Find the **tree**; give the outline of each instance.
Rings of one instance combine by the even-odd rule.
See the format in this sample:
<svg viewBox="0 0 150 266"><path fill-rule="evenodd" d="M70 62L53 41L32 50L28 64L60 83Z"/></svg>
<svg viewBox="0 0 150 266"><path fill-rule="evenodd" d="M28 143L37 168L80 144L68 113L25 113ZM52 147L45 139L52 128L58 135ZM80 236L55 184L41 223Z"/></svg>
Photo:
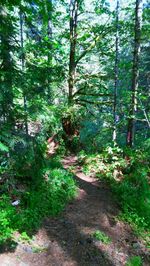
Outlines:
<svg viewBox="0 0 150 266"><path fill-rule="evenodd" d="M68 99L68 103L70 104L72 103L73 93L75 79L76 63L76 51L77 33L77 20L78 16L79 2L78 0L70 0L70 51L69 68L69 77L68 82L69 90Z"/></svg>
<svg viewBox="0 0 150 266"><path fill-rule="evenodd" d="M117 0L116 11L116 35L115 39L116 37L115 44L115 66L114 70L115 74L114 91L114 106L113 110L114 122L113 139L113 142L116 143L117 132L116 134L117 128L116 129L117 123L117 98L118 82L118 69L119 71L118 67L119 47L119 0Z"/></svg>
<svg viewBox="0 0 150 266"><path fill-rule="evenodd" d="M21 6L20 9L20 13L19 11L20 19L20 36L21 52L21 61L22 75L22 79L23 83L22 81L23 95L24 108L25 118L25 127L26 135L28 135L28 128L27 113L27 100L25 92L25 86L24 77L25 61L24 46L23 30L23 24L24 20L23 13L21 9Z"/></svg>
<svg viewBox="0 0 150 266"><path fill-rule="evenodd" d="M135 15L135 26L134 31L135 29L134 48L133 64L132 75L132 98L129 116L127 136L127 146L128 144L131 148L134 144L135 140L135 125L136 121L137 105L138 89L139 69L139 60L140 54L141 34L141 28L142 8L142 0L136 0Z"/></svg>

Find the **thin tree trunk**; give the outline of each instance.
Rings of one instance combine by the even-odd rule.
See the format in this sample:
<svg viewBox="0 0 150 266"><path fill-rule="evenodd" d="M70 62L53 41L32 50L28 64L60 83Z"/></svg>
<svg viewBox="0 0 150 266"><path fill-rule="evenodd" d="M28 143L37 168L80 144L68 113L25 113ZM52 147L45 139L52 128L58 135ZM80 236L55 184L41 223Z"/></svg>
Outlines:
<svg viewBox="0 0 150 266"><path fill-rule="evenodd" d="M119 0L117 0L116 11L116 32L115 49L115 65L114 70L115 74L114 91L114 104L113 109L114 123L113 136L113 140L114 144L116 144L117 132L117 98L118 82L118 65L119 49Z"/></svg>
<svg viewBox="0 0 150 266"><path fill-rule="evenodd" d="M52 0L48 0L47 3L47 19L48 17L47 26L48 43L48 49L49 51L47 60L48 62L47 80L48 82L48 102L51 103L51 82L52 82L51 78L52 72L51 74L52 64Z"/></svg>
<svg viewBox="0 0 150 266"><path fill-rule="evenodd" d="M143 112L147 123L149 128L150 128L150 122L147 114L143 104L140 98L139 99L141 106L141 108Z"/></svg>
<svg viewBox="0 0 150 266"><path fill-rule="evenodd" d="M51 49L52 51L52 0L50 0L47 2L47 6L48 20L47 30L48 36L50 41L49 46L51 52L49 53L48 56L48 62L50 62L51 64L52 60L52 53Z"/></svg>
<svg viewBox="0 0 150 266"><path fill-rule="evenodd" d="M25 63L24 50L24 45L23 30L23 15L21 9L20 11L20 34L21 50L21 61L22 73L24 74ZM23 85L23 98L24 104L25 120L25 127L26 135L28 135L28 129L27 114L27 100L24 90L24 83Z"/></svg>
<svg viewBox="0 0 150 266"><path fill-rule="evenodd" d="M70 51L69 68L69 77L68 82L69 90L68 101L69 105L72 103L74 87L75 77L76 65L75 58L76 48L77 30L77 24L78 6L78 0L71 0L70 3Z"/></svg>
<svg viewBox="0 0 150 266"><path fill-rule="evenodd" d="M135 29L134 48L133 66L132 75L132 99L130 111L129 115L130 115L128 123L127 140L127 145L131 146L130 147L134 146L135 138L135 130L136 116L135 118L137 111L137 98L138 88L139 70L139 65L140 47L141 29L142 10L142 0L136 0L135 15Z"/></svg>

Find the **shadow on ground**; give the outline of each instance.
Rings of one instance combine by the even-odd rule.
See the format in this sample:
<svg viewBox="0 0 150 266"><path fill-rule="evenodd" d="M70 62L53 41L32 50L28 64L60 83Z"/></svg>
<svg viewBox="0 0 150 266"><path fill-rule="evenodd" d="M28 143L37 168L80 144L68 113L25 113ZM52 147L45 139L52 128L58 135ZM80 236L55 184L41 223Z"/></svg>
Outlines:
<svg viewBox="0 0 150 266"><path fill-rule="evenodd" d="M48 251L47 256L54 260L52 264L47 261L48 265L65 265L72 266L70 265L89 266L99 265L124 266L129 256L139 255L144 258L145 255L142 250L140 255L140 247L136 249L132 248L130 244L138 242L130 227L125 224L120 222L115 219L119 212L119 208L114 201L110 190L106 184L100 183L94 179L88 177L79 171L76 174L75 178L77 181L79 189L79 194L76 200L69 204L59 219L47 219L45 222L44 227L50 240L54 243L53 248ZM92 234L97 230L101 230L112 239L112 243L109 245L105 245L100 242L93 239ZM145 260L144 266L149 265ZM55 247L56 253L54 251L54 245ZM61 260L63 264L59 264ZM57 254L56 257L52 255Z"/></svg>
<svg viewBox="0 0 150 266"><path fill-rule="evenodd" d="M15 241L11 240L9 241L8 241L5 243L0 245L0 254L7 252L15 252L17 245L17 243Z"/></svg>
<svg viewBox="0 0 150 266"><path fill-rule="evenodd" d="M93 240L92 233L96 230L101 230L105 228L105 212L109 212L110 217L114 215L114 211L109 201L105 201L107 190L99 187L96 183L92 184L80 179L81 178L76 177L78 184L79 190L79 194L77 199L68 205L68 206L61 217L53 219L47 219L44 224L47 234L49 238L54 244L56 252L56 255L60 256L58 266L60 262L60 258L63 261L61 265L77 265L82 266L86 265L90 266L99 265L111 265L111 266L115 265L103 250L99 247L94 239ZM49 254L51 258L53 253L53 248L48 251ZM54 256L53 258L54 260L52 265L57 265Z"/></svg>

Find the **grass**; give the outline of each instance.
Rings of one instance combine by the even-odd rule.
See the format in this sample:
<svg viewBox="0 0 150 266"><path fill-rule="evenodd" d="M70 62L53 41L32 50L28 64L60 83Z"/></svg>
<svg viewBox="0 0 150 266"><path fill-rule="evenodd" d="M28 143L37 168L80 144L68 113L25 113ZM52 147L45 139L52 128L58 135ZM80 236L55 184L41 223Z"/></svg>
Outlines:
<svg viewBox="0 0 150 266"><path fill-rule="evenodd" d="M97 230L93 233L92 237L97 240L100 241L105 244L110 244L111 243L111 239L103 232L99 230Z"/></svg>

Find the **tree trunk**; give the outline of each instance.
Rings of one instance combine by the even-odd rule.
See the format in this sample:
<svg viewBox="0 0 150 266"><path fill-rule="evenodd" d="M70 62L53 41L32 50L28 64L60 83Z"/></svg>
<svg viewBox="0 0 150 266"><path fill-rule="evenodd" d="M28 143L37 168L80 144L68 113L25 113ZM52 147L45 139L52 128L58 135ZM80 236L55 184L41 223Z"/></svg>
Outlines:
<svg viewBox="0 0 150 266"><path fill-rule="evenodd" d="M75 58L76 48L77 30L77 24L78 6L78 0L71 0L70 3L70 52L69 69L69 75L68 84L69 88L68 103L70 105L72 103L74 87L75 77L76 65Z"/></svg>
<svg viewBox="0 0 150 266"><path fill-rule="evenodd" d="M116 32L115 49L115 65L114 70L115 74L114 91L114 106L113 110L114 122L113 137L113 141L115 145L116 144L117 132L117 98L118 82L118 65L119 49L119 0L117 0L116 13Z"/></svg>
<svg viewBox="0 0 150 266"><path fill-rule="evenodd" d="M25 61L24 52L24 45L23 30L23 14L21 10L20 11L20 35L21 51L21 62L22 72L24 76ZM25 127L26 135L28 135L28 129L27 114L27 100L24 89L24 84L25 86L24 81L22 85L23 89L23 100L24 104L25 120Z"/></svg>
<svg viewBox="0 0 150 266"><path fill-rule="evenodd" d="M137 99L138 87L139 69L139 65L140 47L141 29L142 10L142 0L136 0L135 15L135 29L134 48L133 66L132 73L132 99L130 111L129 115L130 115L128 123L127 140L127 145L131 147L134 146L135 138L135 130L136 116L135 118L137 111Z"/></svg>
<svg viewBox="0 0 150 266"><path fill-rule="evenodd" d="M52 0L47 0L49 1L46 1L47 20L47 30L48 42L47 47L48 45L48 52L49 50L47 58L48 65L47 68L47 81L48 85L47 83L48 95L48 102L50 105L51 101L51 85L52 79L51 81L52 72L51 74L52 64Z"/></svg>

